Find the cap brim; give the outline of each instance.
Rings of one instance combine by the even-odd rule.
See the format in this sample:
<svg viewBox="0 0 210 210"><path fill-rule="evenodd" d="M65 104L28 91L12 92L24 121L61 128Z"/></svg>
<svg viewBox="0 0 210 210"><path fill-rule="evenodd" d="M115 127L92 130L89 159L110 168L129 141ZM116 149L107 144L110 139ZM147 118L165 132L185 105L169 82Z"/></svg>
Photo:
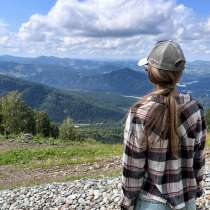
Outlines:
<svg viewBox="0 0 210 210"><path fill-rule="evenodd" d="M139 60L137 64L139 66L143 66L147 64L148 64L148 58L146 57L144 58Z"/></svg>

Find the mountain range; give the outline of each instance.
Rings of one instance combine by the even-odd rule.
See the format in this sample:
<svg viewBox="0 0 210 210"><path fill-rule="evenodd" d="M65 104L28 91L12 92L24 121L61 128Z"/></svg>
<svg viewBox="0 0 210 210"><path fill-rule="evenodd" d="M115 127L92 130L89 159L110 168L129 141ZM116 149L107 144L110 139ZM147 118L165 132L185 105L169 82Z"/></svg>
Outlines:
<svg viewBox="0 0 210 210"><path fill-rule="evenodd" d="M72 116L75 120L84 122L102 120L119 120L127 108L139 97L151 91L154 87L149 80L147 73L143 69L136 66L136 60L95 60L51 57L43 56L34 58L6 56L0 56L0 67L1 81L1 93L6 92L13 87L19 89L24 92L24 96L28 104L48 111L53 120L60 121L67 115ZM195 97L203 103L206 109L210 107L209 87L210 75L210 61L194 61L187 64L182 77L177 86L178 90L184 92L189 92ZM78 110L81 111L83 106L92 111L85 118L82 111L80 115ZM59 110L56 112L53 110Z"/></svg>
<svg viewBox="0 0 210 210"><path fill-rule="evenodd" d="M117 94L109 93L103 94L103 96L98 92L79 91L71 90L66 91L58 89L41 84L27 81L22 79L4 75L0 75L0 95L2 96L6 94L11 91L17 90L17 91L22 93L23 100L30 106L35 109L40 110L46 111L49 115L51 120L58 122L62 122L65 117L70 116L75 121L73 122L82 123L104 122L111 121L118 121L122 119L129 106L138 99L131 97L128 98Z"/></svg>

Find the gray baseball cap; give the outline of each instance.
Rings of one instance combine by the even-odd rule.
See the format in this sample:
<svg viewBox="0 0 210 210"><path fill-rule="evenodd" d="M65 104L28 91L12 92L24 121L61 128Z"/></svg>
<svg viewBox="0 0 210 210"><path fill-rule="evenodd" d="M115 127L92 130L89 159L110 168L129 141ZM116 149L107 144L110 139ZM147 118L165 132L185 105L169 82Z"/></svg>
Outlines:
<svg viewBox="0 0 210 210"><path fill-rule="evenodd" d="M150 64L150 65L155 67L159 69L167 70L172 71L180 71L184 70L186 61L182 50L179 44L174 41L170 40L164 40L166 41L161 41L157 42L155 46L153 48L148 57L144 58L139 60L137 65L140 66L146 65Z"/></svg>

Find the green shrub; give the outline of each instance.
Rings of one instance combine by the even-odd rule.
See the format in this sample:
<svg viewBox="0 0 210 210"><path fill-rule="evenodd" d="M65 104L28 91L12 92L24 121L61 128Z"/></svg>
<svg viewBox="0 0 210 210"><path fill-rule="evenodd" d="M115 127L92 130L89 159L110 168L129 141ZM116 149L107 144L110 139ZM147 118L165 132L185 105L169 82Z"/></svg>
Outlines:
<svg viewBox="0 0 210 210"><path fill-rule="evenodd" d="M78 131L76 129L73 124L73 120L69 117L67 117L60 126L59 129L59 137L61 140L68 141L81 141L83 140L80 135Z"/></svg>

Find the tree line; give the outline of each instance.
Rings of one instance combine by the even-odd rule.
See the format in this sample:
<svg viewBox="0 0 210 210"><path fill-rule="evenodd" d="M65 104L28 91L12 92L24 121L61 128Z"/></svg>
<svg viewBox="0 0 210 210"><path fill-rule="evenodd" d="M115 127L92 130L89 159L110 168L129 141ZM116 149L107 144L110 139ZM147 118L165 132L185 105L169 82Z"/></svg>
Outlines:
<svg viewBox="0 0 210 210"><path fill-rule="evenodd" d="M82 140L81 136L74 126L73 121L70 117L65 118L62 124L55 123L50 120L47 112L37 110L32 108L26 104L22 98L22 93L15 91L10 91L5 95L0 97L0 133L6 136L11 134L30 133L33 135L40 135L44 137L48 137L59 138L63 140Z"/></svg>
<svg viewBox="0 0 210 210"><path fill-rule="evenodd" d="M47 112L34 109L27 105L22 98L22 93L15 91L10 91L5 95L0 97L0 134L7 136L11 134L30 133L33 135L40 135L44 137L51 137L69 141L70 140L76 141L79 140L83 140L86 138L90 137L98 140L102 140L106 142L114 142L121 141L123 137L122 134L122 128L120 125L117 127L113 125L112 127L100 128L92 126L91 127L76 129L74 126L73 119L69 117L65 118L61 124L53 122L50 120ZM210 109L205 113L205 118L208 130L209 132L210 124Z"/></svg>

